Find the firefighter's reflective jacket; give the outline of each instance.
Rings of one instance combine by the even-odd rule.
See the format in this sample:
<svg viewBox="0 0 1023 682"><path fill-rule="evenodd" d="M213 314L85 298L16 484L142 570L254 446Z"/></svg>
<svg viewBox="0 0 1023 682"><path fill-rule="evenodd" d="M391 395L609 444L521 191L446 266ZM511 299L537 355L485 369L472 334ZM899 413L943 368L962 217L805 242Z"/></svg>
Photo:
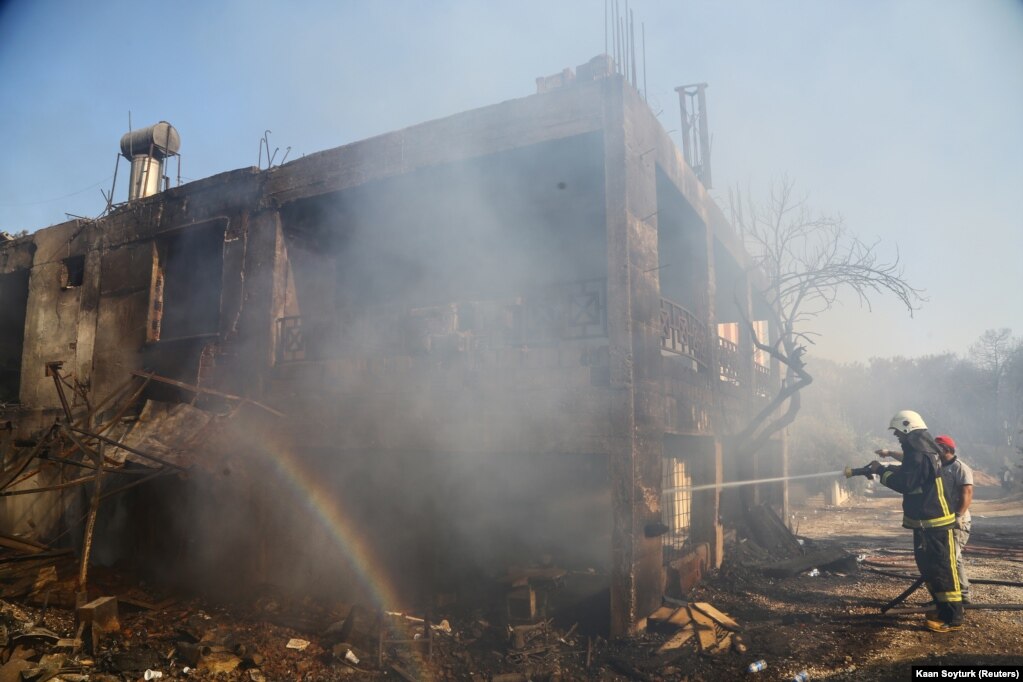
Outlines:
<svg viewBox="0 0 1023 682"><path fill-rule="evenodd" d="M940 449L926 429L919 429L911 432L901 440L903 455L902 465L883 466L880 475L881 484L903 495L903 527L916 529L947 528L955 523L955 513L948 501L951 493L944 490L940 473Z"/></svg>

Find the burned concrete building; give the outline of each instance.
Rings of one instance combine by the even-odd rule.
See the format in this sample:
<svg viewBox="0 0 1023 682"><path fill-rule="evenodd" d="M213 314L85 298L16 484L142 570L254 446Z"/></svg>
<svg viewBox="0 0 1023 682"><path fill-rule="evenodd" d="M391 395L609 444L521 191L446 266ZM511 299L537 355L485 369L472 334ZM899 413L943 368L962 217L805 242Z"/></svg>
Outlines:
<svg viewBox="0 0 1023 682"><path fill-rule="evenodd" d="M734 456L727 440L762 407L780 380L779 366L754 349L746 320L768 338L766 303L739 238L638 91L600 57L565 78L541 80L538 93L295 159L269 169L243 168L174 187L162 182L164 158L178 151L167 127L133 141L132 199L95 220L74 219L0 244L0 419L7 491L40 489L39 494L4 496L1 533L42 543L73 543L90 500L85 487L59 487L79 475L56 455L25 481L14 466L59 421L78 426L81 450L103 452L97 462L142 468L171 467L173 475L126 487L97 513L93 561L126 561L171 580L226 588L271 583L319 594L338 592L389 608L419 600L460 599L484 578L499 580L512 567L559 567L572 578L566 590L614 635L632 632L655 607L679 566L716 567L722 559L729 491L692 487L784 471L781 444L753 460ZM522 596L527 611L536 608L531 586Z"/></svg>

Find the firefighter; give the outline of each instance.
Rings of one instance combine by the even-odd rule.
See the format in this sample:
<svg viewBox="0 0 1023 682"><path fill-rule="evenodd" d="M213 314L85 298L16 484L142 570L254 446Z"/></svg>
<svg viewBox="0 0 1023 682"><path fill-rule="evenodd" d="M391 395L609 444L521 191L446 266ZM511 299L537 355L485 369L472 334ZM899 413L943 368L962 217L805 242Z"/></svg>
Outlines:
<svg viewBox="0 0 1023 682"><path fill-rule="evenodd" d="M956 455L956 445L951 436L942 434L934 438L935 442L940 447L942 464L940 472L946 497L956 515L953 533L955 542L956 564L963 604L970 602L970 585L962 559L962 552L969 539L972 525L971 515L969 510L973 497L974 478L972 469ZM889 457L902 461L902 452L887 450L878 450L874 452L883 457Z"/></svg>
<svg viewBox="0 0 1023 682"><path fill-rule="evenodd" d="M902 410L892 417L889 428L898 439L902 449L902 464L885 466L874 460L868 466L872 473L879 476L882 484L903 495L903 527L914 530L914 554L918 569L937 605L937 611L928 614L925 622L928 629L937 632L948 632L963 629L963 604L955 557L955 541L953 536L956 514L952 507L941 476L941 448L927 430L926 424L918 413L910 410Z"/></svg>

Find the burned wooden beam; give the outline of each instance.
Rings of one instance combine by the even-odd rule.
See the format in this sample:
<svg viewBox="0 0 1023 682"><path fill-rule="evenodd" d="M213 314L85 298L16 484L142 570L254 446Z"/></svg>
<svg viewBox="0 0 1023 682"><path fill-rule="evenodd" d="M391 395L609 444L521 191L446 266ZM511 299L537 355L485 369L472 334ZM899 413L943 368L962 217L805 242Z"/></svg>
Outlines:
<svg viewBox="0 0 1023 682"><path fill-rule="evenodd" d="M720 611L710 604L705 602L695 602L690 604L690 607L707 616L724 629L736 632L740 630L739 625L732 618Z"/></svg>
<svg viewBox="0 0 1023 682"><path fill-rule="evenodd" d="M114 439L79 428L68 426L65 430L70 431L99 440L117 448L122 449L145 459L156 462L166 467L172 468L182 471L187 471L186 467L173 463L122 443ZM84 450L88 449L77 440L75 442Z"/></svg>
<svg viewBox="0 0 1023 682"><path fill-rule="evenodd" d="M78 590L80 595L84 595L86 591L86 586L89 558L91 551L94 528L101 498L101 493L103 470L103 460L100 454L88 448L77 439L73 433L73 427L68 426L64 429L67 436L84 452L93 454L95 458L96 470L93 478L94 482L94 488L87 517L86 526L84 531L78 580Z"/></svg>
<svg viewBox="0 0 1023 682"><path fill-rule="evenodd" d="M59 371L64 362L50 362L46 364L46 375L53 378L58 396L67 421L70 424L73 420L71 409L66 396Z"/></svg>
<svg viewBox="0 0 1023 682"><path fill-rule="evenodd" d="M5 535L0 535L0 547L6 547L6 548L31 554L49 551L51 547L29 540L16 538Z"/></svg>
<svg viewBox="0 0 1023 682"><path fill-rule="evenodd" d="M52 550L37 554L33 554L10 556L0 557L0 564L33 561L40 561L52 558L58 558L72 554L73 550L68 549L62 550Z"/></svg>
<svg viewBox="0 0 1023 682"><path fill-rule="evenodd" d="M0 493L0 497L5 497L32 494L62 490L79 486L86 484L94 480L94 476L90 477L84 477L72 480L64 483L41 487L15 490L5 490Z"/></svg>
<svg viewBox="0 0 1023 682"><path fill-rule="evenodd" d="M698 639L700 650L706 652L713 650L717 644L717 639L714 621L709 617L690 606L688 612L691 619L692 625L696 632Z"/></svg>
<svg viewBox="0 0 1023 682"><path fill-rule="evenodd" d="M55 426L27 452L22 454L21 458L11 463L11 470L4 475L0 482L0 490L5 489L18 479L27 467L30 462L35 458L41 449L51 441Z"/></svg>
<svg viewBox="0 0 1023 682"><path fill-rule="evenodd" d="M105 433L108 429L119 421L139 398L150 383L150 379L145 379L131 396L120 406L115 414L95 429L95 432L100 434ZM137 377L133 376L133 380Z"/></svg>
<svg viewBox="0 0 1023 682"><path fill-rule="evenodd" d="M257 401L244 397L208 388L201 387L165 377L160 376L153 373L139 372L133 372L134 375L163 383L188 391L198 394L207 394L238 402L251 404L279 417L288 417L285 414Z"/></svg>

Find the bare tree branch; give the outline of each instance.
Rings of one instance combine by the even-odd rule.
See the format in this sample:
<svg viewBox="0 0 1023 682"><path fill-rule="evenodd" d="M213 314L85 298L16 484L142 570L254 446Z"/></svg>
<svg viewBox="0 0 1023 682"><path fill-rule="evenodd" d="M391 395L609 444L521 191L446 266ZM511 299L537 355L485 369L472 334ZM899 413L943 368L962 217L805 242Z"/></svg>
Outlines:
<svg viewBox="0 0 1023 682"><path fill-rule="evenodd" d="M785 378L778 392L737 436L737 451L750 457L772 437L793 422L800 408L800 391L814 380L805 367L803 356L816 333L808 328L819 315L832 308L844 294L853 293L861 305L870 309L875 297L894 296L911 316L925 300L920 290L913 287L906 281L897 247L892 258L885 259L880 240L865 242L848 231L842 217L812 212L805 196L796 195L794 182L785 177L773 184L764 203L759 205L737 188L728 193L732 218L752 258L753 268L761 271L769 283L763 293L777 338L771 343L759 338L751 319L743 318L757 349L770 355L785 367Z"/></svg>

